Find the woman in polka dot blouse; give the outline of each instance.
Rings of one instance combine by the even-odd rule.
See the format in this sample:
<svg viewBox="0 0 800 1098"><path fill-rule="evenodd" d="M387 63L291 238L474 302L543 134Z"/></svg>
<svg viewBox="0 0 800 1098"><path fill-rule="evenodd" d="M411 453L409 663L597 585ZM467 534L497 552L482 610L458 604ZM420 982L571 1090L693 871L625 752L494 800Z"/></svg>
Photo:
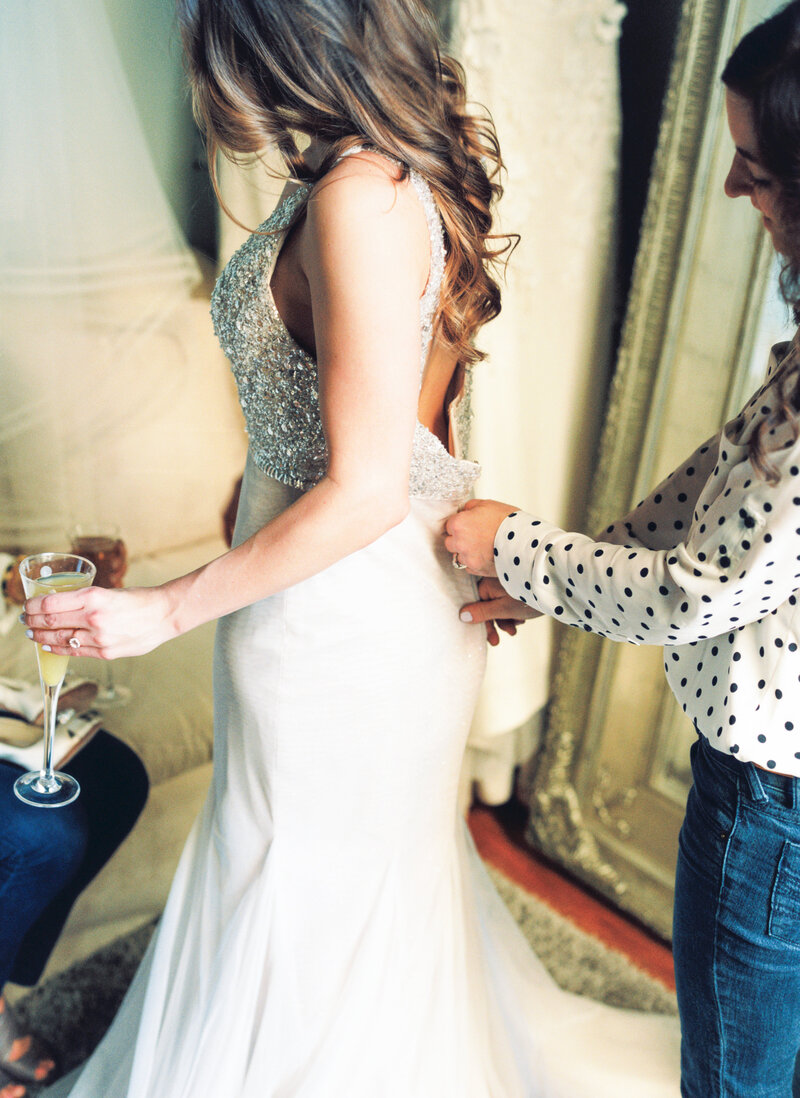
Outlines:
<svg viewBox="0 0 800 1098"><path fill-rule="evenodd" d="M626 517L614 523L597 539L565 531L540 518L493 501L474 501L448 520L445 543L456 564L488 578L479 585L483 601L464 608L465 620L522 619L543 614L617 641L665 646L665 670L672 690L699 733L692 751L694 781L681 834L676 883L674 949L682 1035L682 1094L688 1098L787 1098L800 1092L800 768L800 334L790 343L773 347L764 383L738 416L707 441ZM748 196L785 261L783 292L800 321L800 0L796 0L742 39L723 73L734 157L724 188L728 197Z"/></svg>

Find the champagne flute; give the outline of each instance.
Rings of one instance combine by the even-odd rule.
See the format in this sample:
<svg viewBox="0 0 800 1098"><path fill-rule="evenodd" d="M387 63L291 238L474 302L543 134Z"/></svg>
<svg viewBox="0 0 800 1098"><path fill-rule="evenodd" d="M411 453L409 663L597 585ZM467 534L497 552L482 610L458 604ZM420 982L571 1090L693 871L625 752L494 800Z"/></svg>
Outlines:
<svg viewBox="0 0 800 1098"><path fill-rule="evenodd" d="M95 586L108 588L121 588L127 564L127 549L118 527L114 525L100 527L77 525L70 530L70 546L72 553L79 555L92 562L96 569ZM112 662L107 662L105 672L105 686L101 688L94 702L96 708L112 708L127 704L131 696L130 689L115 682Z"/></svg>
<svg viewBox="0 0 800 1098"><path fill-rule="evenodd" d="M52 755L58 698L67 668L69 657L42 650L40 645L36 643L36 653L44 704L44 757L42 770L29 772L17 779L14 785L14 792L19 799L32 806L52 808L70 804L80 793L80 785L71 775L53 770ZM90 586L96 574L94 563L73 554L44 553L25 558L18 567L26 598L62 591L74 590Z"/></svg>

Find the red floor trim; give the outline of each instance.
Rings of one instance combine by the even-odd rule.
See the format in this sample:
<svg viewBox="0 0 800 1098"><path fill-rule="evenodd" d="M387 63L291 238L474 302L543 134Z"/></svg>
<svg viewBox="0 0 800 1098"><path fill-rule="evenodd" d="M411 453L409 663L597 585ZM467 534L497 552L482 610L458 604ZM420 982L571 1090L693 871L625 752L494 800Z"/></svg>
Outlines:
<svg viewBox="0 0 800 1098"><path fill-rule="evenodd" d="M541 900L581 929L629 958L631 962L672 990L675 986L672 956L669 946L600 899L593 896L524 844L518 835L510 834L514 829L503 825L496 810L476 806L469 814L469 826L478 850L483 858L515 883Z"/></svg>

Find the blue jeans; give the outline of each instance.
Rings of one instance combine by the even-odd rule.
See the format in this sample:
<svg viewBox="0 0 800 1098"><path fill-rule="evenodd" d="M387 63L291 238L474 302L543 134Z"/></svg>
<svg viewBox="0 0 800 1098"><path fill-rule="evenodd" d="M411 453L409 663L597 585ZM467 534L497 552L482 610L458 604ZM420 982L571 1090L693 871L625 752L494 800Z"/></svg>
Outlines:
<svg viewBox="0 0 800 1098"><path fill-rule="evenodd" d="M686 1098L791 1098L800 1097L800 1069L796 1069L800 1039L800 780L771 773L718 752L701 736L692 748L693 783L680 836L676 883L673 942L682 1037L682 1095Z"/></svg>
<svg viewBox="0 0 800 1098"><path fill-rule="evenodd" d="M139 757L121 741L101 730L64 769L75 776L81 784L81 794L74 803L59 809L40 809L23 804L13 793L13 783L23 770L0 760L0 993L7 979L29 986L37 981L76 898L116 850L134 824L147 799L148 779Z"/></svg>

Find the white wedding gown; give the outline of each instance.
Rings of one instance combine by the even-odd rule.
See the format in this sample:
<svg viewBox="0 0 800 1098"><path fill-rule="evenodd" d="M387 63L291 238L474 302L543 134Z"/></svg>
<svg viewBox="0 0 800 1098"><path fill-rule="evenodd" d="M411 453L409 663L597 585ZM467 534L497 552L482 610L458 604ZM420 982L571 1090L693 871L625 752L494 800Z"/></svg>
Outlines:
<svg viewBox="0 0 800 1098"><path fill-rule="evenodd" d="M411 473L411 513L400 526L318 575L219 621L215 658L216 745L213 785L181 860L161 924L113 1026L70 1092L73 1098L569 1098L679 1098L677 1024L674 1019L620 1011L559 991L527 945L488 879L457 810L458 773L484 663L484 630L460 623L458 609L474 597L473 580L453 568L441 540L443 521L469 494L478 467L450 454L418 424ZM309 192L301 187L265 223L274 234L252 236L232 259L214 292L217 330L236 372L251 442L236 533L245 540L319 477L325 462L313 361L294 344L278 316L267 285L281 241ZM428 344L444 259L440 224L427 186L412 175L431 228L431 281L421 304L423 356ZM451 421L457 433L467 417L463 398Z"/></svg>

